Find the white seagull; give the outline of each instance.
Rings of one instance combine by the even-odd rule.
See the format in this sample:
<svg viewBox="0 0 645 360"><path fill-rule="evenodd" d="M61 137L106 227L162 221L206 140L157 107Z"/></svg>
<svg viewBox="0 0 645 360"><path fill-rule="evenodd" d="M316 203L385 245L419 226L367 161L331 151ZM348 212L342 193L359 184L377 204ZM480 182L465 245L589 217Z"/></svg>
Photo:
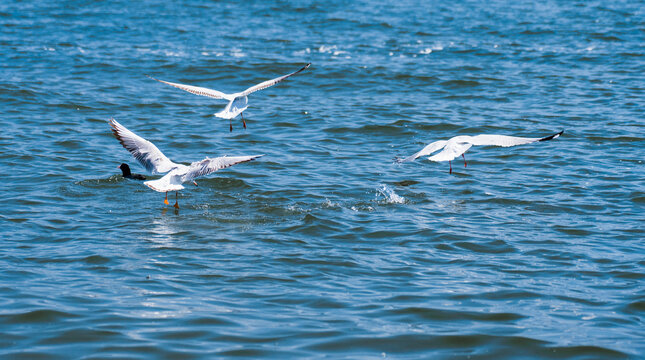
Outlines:
<svg viewBox="0 0 645 360"><path fill-rule="evenodd" d="M197 183L193 180L198 177L208 175L218 170L229 167L236 164L253 160L264 155L241 156L209 158L207 157L200 161L194 162L188 166L175 163L170 160L152 143L137 135L113 119L109 120L112 131L123 147L129 151L140 164L153 174L167 174L159 179L144 182L145 185L156 191L167 193L164 202L168 206L167 192L172 191L176 191L176 199L175 208L179 208L177 200L177 192L184 189L183 182L192 181L197 187Z"/></svg>
<svg viewBox="0 0 645 360"><path fill-rule="evenodd" d="M563 131L543 138L529 138L499 135L485 135L485 134L474 136L457 136L447 140L441 140L431 143L418 152L410 156L398 161L401 162L412 161L422 156L429 155L439 150L443 150L432 156L428 157L429 160L438 162L441 161L449 161L450 167L450 174L452 173L451 160L461 155L464 159L465 168L467 165L464 153L474 145L482 145L508 147L536 142L552 140L563 134Z"/></svg>
<svg viewBox="0 0 645 360"><path fill-rule="evenodd" d="M242 113L248 108L248 95L260 90L270 87L308 68L312 63L308 63L298 71L270 80L265 81L259 84L253 86L241 92L231 94L227 94L219 91L206 88L169 82L157 79L150 76L146 75L152 79L175 87L197 95L205 96L217 99L224 99L229 101L224 110L214 114L214 116L226 119L229 119L230 131L232 131L231 119L235 118L237 115L242 114L243 125L246 130L246 124Z"/></svg>

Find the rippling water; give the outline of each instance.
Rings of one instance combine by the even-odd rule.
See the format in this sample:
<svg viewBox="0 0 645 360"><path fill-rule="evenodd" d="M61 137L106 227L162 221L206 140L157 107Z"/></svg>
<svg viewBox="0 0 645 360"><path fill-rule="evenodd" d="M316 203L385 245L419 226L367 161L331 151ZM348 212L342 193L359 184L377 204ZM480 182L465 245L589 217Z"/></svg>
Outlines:
<svg viewBox="0 0 645 360"><path fill-rule="evenodd" d="M642 1L449 2L326 1L168 2L12 1L0 2L0 102L3 108L0 155L3 182L0 239L0 357L37 359L74 358L319 358L637 358L645 356L644 213L645 5ZM174 160L187 163L209 156L265 153L266 157L216 173L179 193L180 210L163 205L163 196L137 182L122 179L116 166L127 161L136 173L145 171L114 138L106 121L111 117L150 140ZM554 141L511 148L474 147L467 152L468 168L456 161L450 176L447 164L423 160L399 165L393 159L414 153L430 142L458 135L488 133L540 137L562 130L565 135ZM144 75L232 92L294 70L311 61L312 67L281 84L251 96L245 132L238 117L230 134L227 121L213 117L226 103L195 96L147 79Z"/></svg>

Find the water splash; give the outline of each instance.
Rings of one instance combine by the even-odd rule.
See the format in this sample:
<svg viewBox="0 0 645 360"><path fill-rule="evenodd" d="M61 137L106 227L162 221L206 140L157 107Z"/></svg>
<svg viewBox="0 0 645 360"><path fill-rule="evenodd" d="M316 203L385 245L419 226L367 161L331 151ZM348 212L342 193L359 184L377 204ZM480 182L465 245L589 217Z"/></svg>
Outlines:
<svg viewBox="0 0 645 360"><path fill-rule="evenodd" d="M385 197L385 201L383 202L390 204L401 204L406 202L405 198L395 193L391 188L384 184L381 184L381 185L378 190L380 194L384 196Z"/></svg>

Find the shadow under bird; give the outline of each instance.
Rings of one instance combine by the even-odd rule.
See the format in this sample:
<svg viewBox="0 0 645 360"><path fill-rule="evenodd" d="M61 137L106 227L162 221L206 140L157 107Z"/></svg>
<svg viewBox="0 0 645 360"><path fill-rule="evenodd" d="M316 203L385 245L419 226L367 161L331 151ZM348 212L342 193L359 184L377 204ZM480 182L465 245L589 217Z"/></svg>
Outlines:
<svg viewBox="0 0 645 360"><path fill-rule="evenodd" d="M242 113L248 108L248 95L260 90L270 87L308 68L312 63L308 63L299 70L277 78L265 81L259 84L253 86L241 92L229 94L207 88L170 82L157 79L148 75L145 75L152 79L175 87L191 93L216 99L224 99L229 101L224 110L214 114L214 116L226 119L229 119L229 123L230 131L232 132L232 126L231 119L241 114L244 129L246 129L246 124Z"/></svg>
<svg viewBox="0 0 645 360"><path fill-rule="evenodd" d="M399 162L403 162L412 161L422 156L429 155L437 151L443 150L432 156L428 157L429 160L438 162L443 161L449 161L451 175L452 171L451 160L461 155L464 159L464 167L468 166L467 165L464 153L474 145L485 146L495 146L508 147L551 140L557 138L563 134L564 130L560 132L543 138L529 138L499 135L488 135L484 134L475 136L457 136L447 140L441 140L431 143L418 152L406 158L399 160Z"/></svg>
<svg viewBox="0 0 645 360"><path fill-rule="evenodd" d="M124 178L136 180L146 180L145 176L141 174L132 174L129 165L125 163L123 163L116 168L120 169L122 171L122 175Z"/></svg>
<svg viewBox="0 0 645 360"><path fill-rule="evenodd" d="M175 163L170 160L151 142L137 135L113 119L109 120L112 131L123 147L131 153L137 161L149 171L154 174L167 174L159 179L144 182L144 184L153 190L166 193L164 203L168 205L167 193L170 191L176 191L176 200L174 207L179 208L177 197L177 192L184 189L183 183L189 181L196 185L195 178L208 175L218 170L226 168L236 164L253 160L264 155L238 156L228 156L213 158L212 159L207 157L203 160L191 163L189 166Z"/></svg>

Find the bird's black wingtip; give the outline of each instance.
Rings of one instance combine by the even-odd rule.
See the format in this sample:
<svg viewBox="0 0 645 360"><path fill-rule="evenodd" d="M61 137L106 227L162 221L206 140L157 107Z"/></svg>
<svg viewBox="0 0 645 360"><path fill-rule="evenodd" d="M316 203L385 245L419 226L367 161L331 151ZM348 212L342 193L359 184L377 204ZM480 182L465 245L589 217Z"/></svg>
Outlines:
<svg viewBox="0 0 645 360"><path fill-rule="evenodd" d="M557 138L563 134L564 130L563 130L558 133L545 137L539 140L540 141L546 141L551 140Z"/></svg>

